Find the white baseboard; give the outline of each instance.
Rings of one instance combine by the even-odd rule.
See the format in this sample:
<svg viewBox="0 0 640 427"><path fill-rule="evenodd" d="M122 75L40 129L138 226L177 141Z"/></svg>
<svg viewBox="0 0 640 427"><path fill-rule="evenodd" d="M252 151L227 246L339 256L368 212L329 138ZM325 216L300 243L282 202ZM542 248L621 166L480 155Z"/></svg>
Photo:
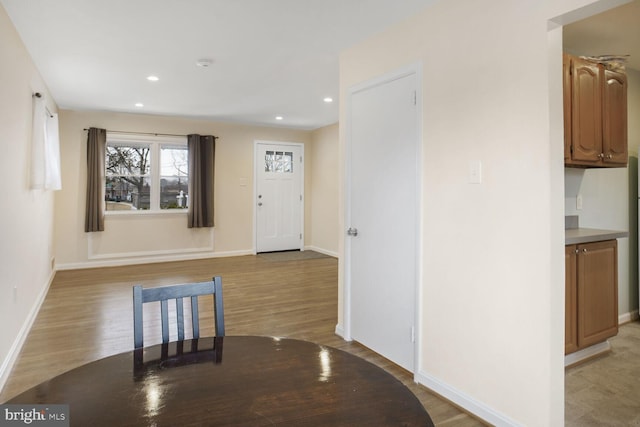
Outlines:
<svg viewBox="0 0 640 427"><path fill-rule="evenodd" d="M42 289L38 295L36 300L31 309L12 345L6 357L0 366L0 391L3 390L6 383L31 328L44 301L55 275L56 271L52 269L46 285Z"/></svg>
<svg viewBox="0 0 640 427"><path fill-rule="evenodd" d="M570 354L566 355L564 359L564 363L565 367L568 367L583 361L597 356L606 352L610 351L611 347L609 341L604 341L606 342L599 343L583 349Z"/></svg>
<svg viewBox="0 0 640 427"><path fill-rule="evenodd" d="M321 248L312 245L308 245L303 248L306 250L311 250L317 252L336 258L338 258L338 253L333 251L331 251Z"/></svg>
<svg viewBox="0 0 640 427"><path fill-rule="evenodd" d="M343 338L344 338L344 329L341 324L337 324L335 328L335 334Z"/></svg>
<svg viewBox="0 0 640 427"><path fill-rule="evenodd" d="M498 426L520 426L522 425L503 414L496 411L490 407L483 403L428 374L421 371L415 375L415 381L423 385L451 402L483 420L491 425Z"/></svg>
<svg viewBox="0 0 640 427"><path fill-rule="evenodd" d="M65 263L57 265L57 270L69 270L121 266L127 265L146 264L179 261L237 256L254 255L251 250L241 250L237 251L200 253L192 253L176 254L157 256L123 258L95 261L90 261L78 263Z"/></svg>
<svg viewBox="0 0 640 427"><path fill-rule="evenodd" d="M620 315L619 316L618 322L620 325L622 324L631 322L639 319L639 312L638 310L634 310L634 311Z"/></svg>
<svg viewBox="0 0 640 427"><path fill-rule="evenodd" d="M94 259L83 262L57 264L56 269L60 271L65 270L70 270L120 266L178 261L238 256L255 255L253 248L248 250L243 250L220 252L182 253L175 253L154 255L142 256L135 256L104 259ZM313 246L305 246L305 250L312 250L330 256L338 258L338 254L334 252Z"/></svg>

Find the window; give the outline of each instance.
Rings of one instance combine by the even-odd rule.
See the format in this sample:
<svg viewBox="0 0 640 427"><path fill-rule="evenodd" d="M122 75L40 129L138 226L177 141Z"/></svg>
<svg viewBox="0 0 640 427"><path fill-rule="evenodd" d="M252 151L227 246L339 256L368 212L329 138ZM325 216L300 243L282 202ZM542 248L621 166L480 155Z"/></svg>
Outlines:
<svg viewBox="0 0 640 427"><path fill-rule="evenodd" d="M288 173L293 173L293 152L271 151L266 151L265 160L265 172Z"/></svg>
<svg viewBox="0 0 640 427"><path fill-rule="evenodd" d="M188 208L188 152L186 138L119 134L107 133L107 144L105 160L105 193L106 211L123 211L127 212L184 209Z"/></svg>

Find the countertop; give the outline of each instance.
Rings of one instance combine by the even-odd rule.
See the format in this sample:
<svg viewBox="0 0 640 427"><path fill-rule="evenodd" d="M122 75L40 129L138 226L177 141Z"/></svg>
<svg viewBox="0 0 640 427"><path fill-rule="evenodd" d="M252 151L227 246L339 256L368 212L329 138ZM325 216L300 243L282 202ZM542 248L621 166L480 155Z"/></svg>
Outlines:
<svg viewBox="0 0 640 427"><path fill-rule="evenodd" d="M565 229L565 245L577 244L601 241L628 237L629 235L628 231L611 230L587 228L575 228Z"/></svg>

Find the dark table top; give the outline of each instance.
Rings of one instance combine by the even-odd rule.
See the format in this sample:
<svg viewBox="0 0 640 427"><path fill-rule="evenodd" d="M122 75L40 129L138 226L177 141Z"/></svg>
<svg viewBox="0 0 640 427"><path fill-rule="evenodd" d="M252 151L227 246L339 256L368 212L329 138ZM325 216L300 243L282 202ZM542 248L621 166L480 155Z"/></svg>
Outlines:
<svg viewBox="0 0 640 427"><path fill-rule="evenodd" d="M300 340L247 336L229 336L220 338L204 338L153 346L108 357L85 365L48 380L11 399L9 404L69 404L71 426L268 426L433 426L432 421L420 402L410 390L386 371L360 358L340 350Z"/></svg>

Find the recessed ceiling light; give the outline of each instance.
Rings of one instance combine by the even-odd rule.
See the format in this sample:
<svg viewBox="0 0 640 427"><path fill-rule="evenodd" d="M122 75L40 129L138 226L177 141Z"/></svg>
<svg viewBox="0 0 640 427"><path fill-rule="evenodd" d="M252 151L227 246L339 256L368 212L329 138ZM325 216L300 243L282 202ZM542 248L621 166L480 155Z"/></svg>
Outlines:
<svg viewBox="0 0 640 427"><path fill-rule="evenodd" d="M154 82L158 81L159 79L158 77L154 75L151 75L147 77L147 80Z"/></svg>
<svg viewBox="0 0 640 427"><path fill-rule="evenodd" d="M213 60L209 58L201 58L196 61L196 65L199 67L201 67L205 68L210 66L213 64Z"/></svg>
<svg viewBox="0 0 640 427"><path fill-rule="evenodd" d="M276 116L275 119L278 120L283 120L283 117L281 116Z"/></svg>
<svg viewBox="0 0 640 427"><path fill-rule="evenodd" d="M144 104L139 102L135 104L135 107L141 108L144 107Z"/></svg>
<svg viewBox="0 0 640 427"><path fill-rule="evenodd" d="M326 103L331 103L333 102L333 98L329 97L326 97L322 100Z"/></svg>

